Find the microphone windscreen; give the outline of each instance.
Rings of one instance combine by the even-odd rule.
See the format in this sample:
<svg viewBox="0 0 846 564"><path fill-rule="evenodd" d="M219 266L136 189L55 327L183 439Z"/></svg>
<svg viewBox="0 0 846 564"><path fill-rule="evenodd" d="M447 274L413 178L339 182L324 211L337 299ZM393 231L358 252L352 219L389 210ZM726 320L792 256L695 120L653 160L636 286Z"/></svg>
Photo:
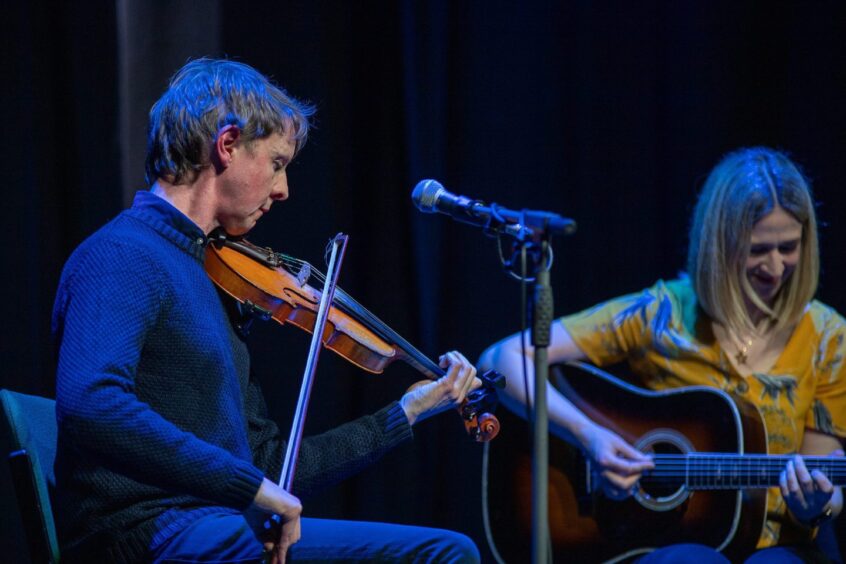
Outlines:
<svg viewBox="0 0 846 564"><path fill-rule="evenodd" d="M432 179L426 179L419 182L412 191L412 199L416 207L421 211L427 213L433 213L437 211L436 206L438 196L444 189L443 185L437 181Z"/></svg>

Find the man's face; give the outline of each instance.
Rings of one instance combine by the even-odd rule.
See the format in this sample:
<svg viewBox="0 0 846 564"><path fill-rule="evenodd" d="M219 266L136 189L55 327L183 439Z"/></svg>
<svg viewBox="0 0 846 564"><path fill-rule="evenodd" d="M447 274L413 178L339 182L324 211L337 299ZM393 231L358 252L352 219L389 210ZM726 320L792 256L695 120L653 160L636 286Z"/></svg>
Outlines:
<svg viewBox="0 0 846 564"><path fill-rule="evenodd" d="M246 143L239 141L232 147L230 164L221 176L221 184L217 209L217 221L229 235L242 235L251 230L258 220L268 211L275 200L285 200L288 196L288 188L286 168L293 158L296 150L296 142L289 131L285 136L275 133L263 139L253 141L251 147L247 147Z"/></svg>

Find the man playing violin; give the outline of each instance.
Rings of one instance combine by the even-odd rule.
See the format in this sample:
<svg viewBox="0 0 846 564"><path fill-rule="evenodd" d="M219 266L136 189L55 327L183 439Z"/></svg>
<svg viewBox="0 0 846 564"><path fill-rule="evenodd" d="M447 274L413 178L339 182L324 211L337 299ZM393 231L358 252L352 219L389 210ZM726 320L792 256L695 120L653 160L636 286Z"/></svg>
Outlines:
<svg viewBox="0 0 846 564"><path fill-rule="evenodd" d="M58 529L64 560L89 562L196 561L235 562L296 560L479 561L479 551L468 537L448 531L417 527L301 518L301 501L278 485L285 444L275 424L267 419L262 393L252 375L236 308L227 306L205 273L203 263L209 234L218 228L234 236L246 234L275 202L288 198L287 167L306 141L312 109L287 95L251 67L233 61L201 59L185 64L150 111L146 168L150 190L137 193L134 204L80 245L64 268L54 307L53 328L58 342L57 402L59 435L56 465ZM413 423L460 404L479 383L473 366L458 352L448 352L440 358L445 377L417 386L387 407L319 436L303 440L297 467L297 494L307 494L355 473L412 436ZM263 529L268 514L278 515L282 525Z"/></svg>

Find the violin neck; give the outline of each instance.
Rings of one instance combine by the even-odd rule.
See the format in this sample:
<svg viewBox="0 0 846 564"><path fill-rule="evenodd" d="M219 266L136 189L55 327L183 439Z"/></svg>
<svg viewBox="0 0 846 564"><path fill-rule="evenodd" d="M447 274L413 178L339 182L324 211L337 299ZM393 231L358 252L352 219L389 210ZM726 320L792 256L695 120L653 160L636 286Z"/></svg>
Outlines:
<svg viewBox="0 0 846 564"><path fill-rule="evenodd" d="M443 369L421 352L395 331L358 303L350 296L340 288L336 288L335 299L335 304L345 310L360 321L369 329L384 340L394 345L403 352L406 360L410 365L431 379L437 379L445 374Z"/></svg>
<svg viewBox="0 0 846 564"><path fill-rule="evenodd" d="M433 361L412 347L416 355L408 354L407 350L403 349L407 355L406 362L423 374L432 379L436 379L446 374L445 371Z"/></svg>

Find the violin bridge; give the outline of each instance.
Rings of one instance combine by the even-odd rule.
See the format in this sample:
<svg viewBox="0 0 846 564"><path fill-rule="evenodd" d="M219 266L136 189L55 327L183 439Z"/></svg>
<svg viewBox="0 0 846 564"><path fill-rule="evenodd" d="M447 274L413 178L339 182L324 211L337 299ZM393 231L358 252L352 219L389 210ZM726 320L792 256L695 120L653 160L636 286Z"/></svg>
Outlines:
<svg viewBox="0 0 846 564"><path fill-rule="evenodd" d="M265 263L272 267L277 267L282 266L282 262L280 258L271 248L267 247L263 247L261 250L266 254L263 258Z"/></svg>
<svg viewBox="0 0 846 564"><path fill-rule="evenodd" d="M304 263L300 269L296 276L297 280L301 287L305 286L307 282L311 275L311 265L308 263Z"/></svg>

